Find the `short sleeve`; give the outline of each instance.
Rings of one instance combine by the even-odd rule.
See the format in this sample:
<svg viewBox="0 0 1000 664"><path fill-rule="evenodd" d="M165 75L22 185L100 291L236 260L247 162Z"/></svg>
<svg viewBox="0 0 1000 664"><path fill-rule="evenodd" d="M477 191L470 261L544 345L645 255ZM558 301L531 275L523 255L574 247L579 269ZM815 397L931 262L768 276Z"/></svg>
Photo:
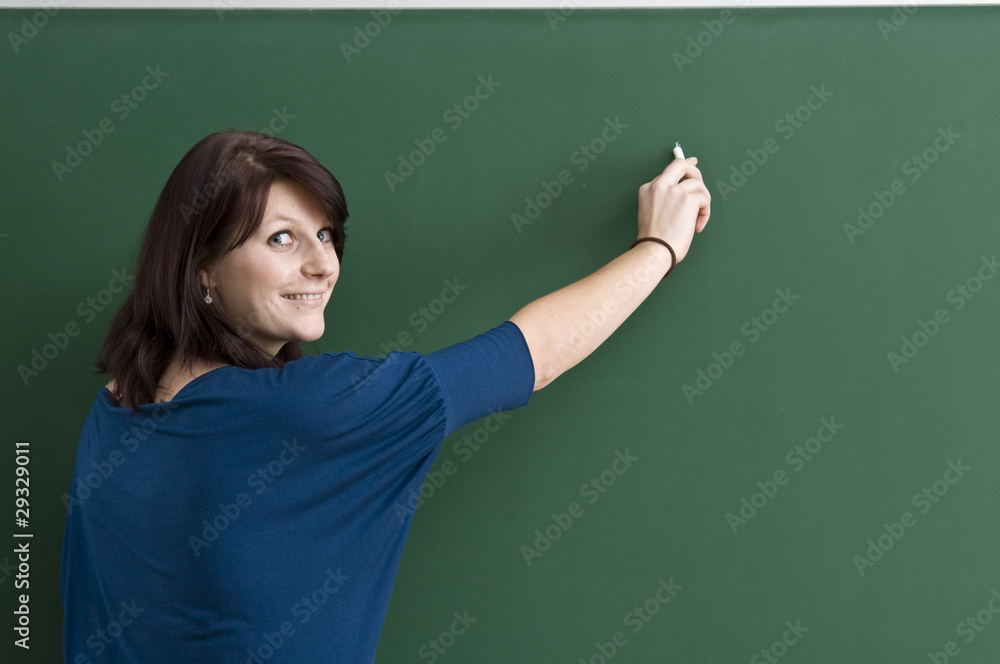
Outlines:
<svg viewBox="0 0 1000 664"><path fill-rule="evenodd" d="M446 406L446 436L461 427L489 414L522 406L528 402L534 387L534 368L529 349L522 333L515 323L507 321L491 330L465 341L424 356L438 378Z"/></svg>

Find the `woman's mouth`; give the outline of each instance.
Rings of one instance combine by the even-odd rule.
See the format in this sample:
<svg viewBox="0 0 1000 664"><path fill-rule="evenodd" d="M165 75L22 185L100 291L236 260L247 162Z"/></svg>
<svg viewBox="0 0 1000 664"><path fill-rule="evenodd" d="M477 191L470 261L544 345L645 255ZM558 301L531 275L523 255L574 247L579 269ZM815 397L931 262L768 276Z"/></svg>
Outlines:
<svg viewBox="0 0 1000 664"><path fill-rule="evenodd" d="M288 294L282 295L283 298L291 300L321 300L324 294L317 294L303 293L301 294Z"/></svg>

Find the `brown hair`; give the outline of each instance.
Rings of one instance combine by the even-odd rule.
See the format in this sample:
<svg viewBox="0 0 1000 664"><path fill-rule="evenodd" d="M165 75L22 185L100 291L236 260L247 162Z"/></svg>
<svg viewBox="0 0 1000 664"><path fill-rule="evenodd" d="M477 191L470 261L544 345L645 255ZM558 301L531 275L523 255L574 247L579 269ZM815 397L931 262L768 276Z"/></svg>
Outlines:
<svg viewBox="0 0 1000 664"><path fill-rule="evenodd" d="M133 410L154 400L160 379L175 357L189 363L196 359L248 368L279 367L303 356L298 341L287 342L273 359L247 334L248 322L231 320L219 307L206 304L197 274L249 239L260 225L273 181L284 178L302 185L319 199L333 228L333 243L338 259L342 259L345 239L344 223L348 216L345 198L338 180L308 152L290 142L253 131L216 132L202 139L186 153L169 177L152 212L138 256L132 291L114 317L99 353L96 373L108 373L116 380L114 399Z"/></svg>

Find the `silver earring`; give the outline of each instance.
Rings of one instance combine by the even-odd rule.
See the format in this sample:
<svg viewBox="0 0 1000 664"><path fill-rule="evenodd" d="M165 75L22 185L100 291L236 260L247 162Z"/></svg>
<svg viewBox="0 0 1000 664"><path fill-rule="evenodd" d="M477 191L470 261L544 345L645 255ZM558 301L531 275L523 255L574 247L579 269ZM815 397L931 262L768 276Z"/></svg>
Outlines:
<svg viewBox="0 0 1000 664"><path fill-rule="evenodd" d="M206 294L204 298L204 300L207 304L211 304L213 301L209 293L209 289L207 287L206 289Z"/></svg>

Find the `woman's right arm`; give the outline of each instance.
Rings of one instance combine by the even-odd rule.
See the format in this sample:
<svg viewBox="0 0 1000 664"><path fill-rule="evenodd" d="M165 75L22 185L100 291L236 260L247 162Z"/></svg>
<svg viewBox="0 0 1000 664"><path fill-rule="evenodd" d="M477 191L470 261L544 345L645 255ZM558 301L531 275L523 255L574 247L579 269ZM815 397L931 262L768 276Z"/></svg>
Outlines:
<svg viewBox="0 0 1000 664"><path fill-rule="evenodd" d="M642 242L589 276L528 304L510 318L521 330L531 355L535 371L535 390L541 389L594 351L639 305L652 291L671 266L670 250L656 242ZM666 241L673 249L678 263L686 256L695 232L701 232L709 220L711 196L696 166L697 158L674 160L660 175L639 188L638 237L655 237Z"/></svg>

